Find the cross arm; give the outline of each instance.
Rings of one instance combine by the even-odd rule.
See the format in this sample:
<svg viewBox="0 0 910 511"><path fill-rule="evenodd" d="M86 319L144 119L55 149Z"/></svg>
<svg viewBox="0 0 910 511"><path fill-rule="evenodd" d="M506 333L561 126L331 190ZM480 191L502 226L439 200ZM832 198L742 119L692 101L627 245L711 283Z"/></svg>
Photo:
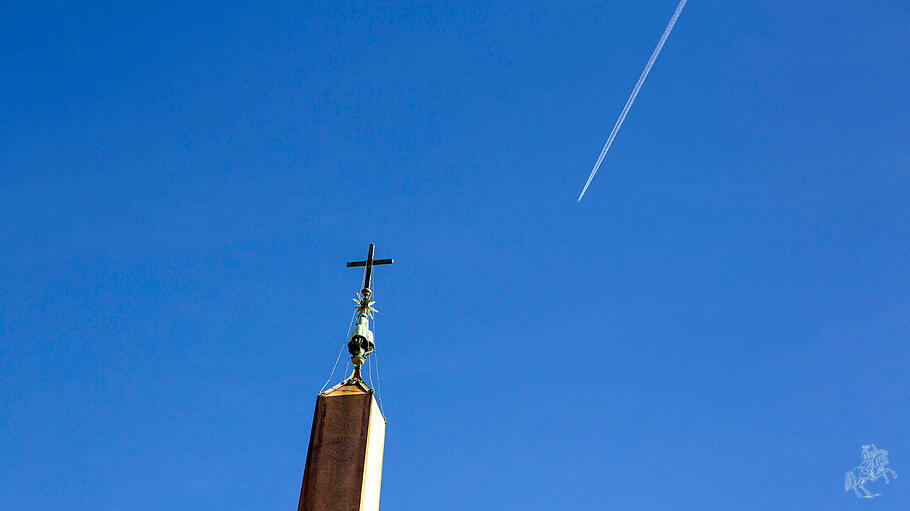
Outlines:
<svg viewBox="0 0 910 511"><path fill-rule="evenodd" d="M393 264L394 260L392 259L380 259L372 261L372 265L378 265ZM362 267L367 265L367 261L358 261L354 262L347 262L345 267Z"/></svg>

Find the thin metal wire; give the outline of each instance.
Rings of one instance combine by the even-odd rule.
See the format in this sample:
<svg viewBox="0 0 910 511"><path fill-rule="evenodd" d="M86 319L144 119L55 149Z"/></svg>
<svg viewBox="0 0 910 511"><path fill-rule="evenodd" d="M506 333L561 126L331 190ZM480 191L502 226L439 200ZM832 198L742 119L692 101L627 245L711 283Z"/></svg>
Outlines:
<svg viewBox="0 0 910 511"><path fill-rule="evenodd" d="M374 388L372 376L373 366L370 358L367 359L368 367L368 375L370 383L370 388ZM374 315L372 324L374 339L375 337L375 325L376 321ZM375 353L375 346L374 351Z"/></svg>
<svg viewBox="0 0 910 511"><path fill-rule="evenodd" d="M375 354L379 351L375 348L373 348L373 356L376 360L376 400L379 404L379 412L385 418L385 412L382 408L382 398L379 387L380 387L379 374L379 357ZM370 364L370 387L373 387L373 366ZM376 318L374 315L373 320L373 338L376 338Z"/></svg>
<svg viewBox="0 0 910 511"><path fill-rule="evenodd" d="M336 360L329 377L319 392L320 394L324 390L331 380L333 376L337 366L339 360L344 348L345 343L342 344L337 355Z"/></svg>
<svg viewBox="0 0 910 511"><path fill-rule="evenodd" d="M320 391L320 394L325 389L332 379L336 369L345 345L347 344L347 340L350 335L350 333L356 313L356 312L352 316L351 321L347 332L345 340L342 344L335 362L329 377L325 383ZM345 373L347 369L347 365L346 364Z"/></svg>
<svg viewBox="0 0 910 511"><path fill-rule="evenodd" d="M374 358L376 358L377 374L377 381L376 394L381 413L385 417L384 411L382 406L381 395L381 385L379 373L379 368L378 357L376 356L376 352L374 349Z"/></svg>
<svg viewBox="0 0 910 511"><path fill-rule="evenodd" d="M368 375L370 386L371 388L375 387L373 385L372 373L373 371L371 362L369 358L367 359L368 369Z"/></svg>
<svg viewBox="0 0 910 511"><path fill-rule="evenodd" d="M379 366L377 352L379 350L374 349L373 356L376 360L377 383L376 388L376 396L380 409L381 414L385 417L384 411L382 405L380 387L381 385L379 373ZM375 326L375 318L373 322L373 326L374 336L375 336L376 327ZM371 387L372 385L372 379L371 381Z"/></svg>

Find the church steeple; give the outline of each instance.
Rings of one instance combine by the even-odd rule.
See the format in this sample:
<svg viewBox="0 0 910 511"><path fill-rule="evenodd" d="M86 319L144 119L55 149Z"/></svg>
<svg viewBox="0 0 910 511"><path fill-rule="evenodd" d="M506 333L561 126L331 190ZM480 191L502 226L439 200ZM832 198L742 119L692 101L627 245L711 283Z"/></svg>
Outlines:
<svg viewBox="0 0 910 511"><path fill-rule="evenodd" d="M361 367L375 348L370 322L374 312L371 285L373 265L393 264L393 259L373 260L374 245L370 244L368 258L364 261L346 263L348 267L365 266L363 287L356 299L357 322L348 343L348 348L355 371L346 380L326 391L318 394L298 507L298 511L378 511L384 445L385 419L370 387L362 380Z"/></svg>

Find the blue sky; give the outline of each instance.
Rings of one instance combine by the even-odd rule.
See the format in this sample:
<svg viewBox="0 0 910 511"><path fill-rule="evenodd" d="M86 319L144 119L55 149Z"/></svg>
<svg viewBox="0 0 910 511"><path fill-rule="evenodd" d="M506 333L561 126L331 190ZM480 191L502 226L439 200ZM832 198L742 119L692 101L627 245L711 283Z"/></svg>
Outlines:
<svg viewBox="0 0 910 511"><path fill-rule="evenodd" d="M228 3L21 3L4 5L0 29L0 499L3 509L295 509L316 393L328 376L348 323L362 274L343 262L364 258L368 242L397 263L375 272L376 338L387 427L382 503L383 510L523 509L702 510L906 509L910 498L910 103L910 9L905 2L689 2L584 200L574 202L608 133L675 6L675 0L579 3ZM860 461L860 445L872 442L888 451L898 479L869 502L842 491L843 474Z"/></svg>

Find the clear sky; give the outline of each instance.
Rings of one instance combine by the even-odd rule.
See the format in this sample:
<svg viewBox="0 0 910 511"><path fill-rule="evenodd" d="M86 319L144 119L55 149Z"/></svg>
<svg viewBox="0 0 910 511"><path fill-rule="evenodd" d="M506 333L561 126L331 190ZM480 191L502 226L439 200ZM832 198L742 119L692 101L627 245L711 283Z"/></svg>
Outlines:
<svg viewBox="0 0 910 511"><path fill-rule="evenodd" d="M496 4L338 2L4 3L0 27L0 508L14 510L290 510L296 507L315 399L342 344L362 274L343 263L365 257L369 241L396 264L376 269L377 343L383 403L388 420L382 499L383 510L906 510L910 502L910 12L907 1L690 1L582 203L575 200L617 116L677 3L673 0ZM887 450L898 478L870 502L843 491L844 472L857 465L865 442Z"/></svg>

